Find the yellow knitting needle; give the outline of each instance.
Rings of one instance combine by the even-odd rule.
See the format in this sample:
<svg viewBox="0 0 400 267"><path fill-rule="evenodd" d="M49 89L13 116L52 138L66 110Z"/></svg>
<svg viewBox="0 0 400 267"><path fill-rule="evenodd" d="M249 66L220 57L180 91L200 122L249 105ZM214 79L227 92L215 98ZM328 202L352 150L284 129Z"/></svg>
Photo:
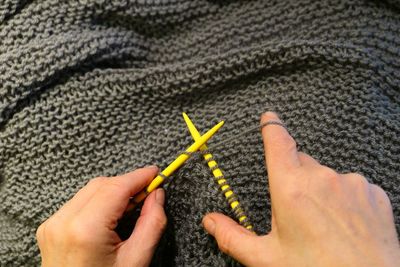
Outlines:
<svg viewBox="0 0 400 267"><path fill-rule="evenodd" d="M222 185L221 188L222 191L226 191L224 195L228 199L234 196L234 192L230 188L230 187L227 183L226 179L225 179L221 170L218 166L216 161L211 157L213 157L211 153L203 154L204 159L207 161L208 165L212 172L215 178L222 177L216 181L220 185ZM242 211L238 217L239 222L247 229L251 230L253 227L248 221L247 217L244 213L242 209L238 200L235 200L230 203L232 210L238 209L238 207ZM183 117L192 136L195 141L202 137L201 136L194 124L186 113L182 113ZM200 150L206 150L207 148L206 144L203 144L200 148Z"/></svg>
<svg viewBox="0 0 400 267"><path fill-rule="evenodd" d="M129 211L146 198L147 195L153 191L162 184L167 177L168 177L176 170L186 161L188 160L191 154L196 151L212 137L223 125L225 121L221 121L211 129L207 133L200 137L190 146L186 149L185 153L180 154L177 158L156 177L152 181L143 191L133 197L127 209Z"/></svg>

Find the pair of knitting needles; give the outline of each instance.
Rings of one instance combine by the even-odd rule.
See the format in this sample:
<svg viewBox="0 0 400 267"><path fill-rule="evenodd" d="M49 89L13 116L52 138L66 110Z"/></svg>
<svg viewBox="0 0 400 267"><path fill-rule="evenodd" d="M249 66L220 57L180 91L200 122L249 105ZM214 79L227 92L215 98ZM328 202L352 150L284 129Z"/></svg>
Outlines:
<svg viewBox="0 0 400 267"><path fill-rule="evenodd" d="M225 121L221 121L202 136L196 140L193 144L186 149L184 153L182 153L171 163L153 179L149 185L142 191L131 199L129 204L127 210L128 211L132 209L142 202L150 193L156 189L171 175L189 159L192 153L196 152L203 145L223 126L224 122Z"/></svg>
<svg viewBox="0 0 400 267"><path fill-rule="evenodd" d="M251 231L253 231L253 227L245 213L236 195L231 188L226 179L223 173L212 154L208 150L206 143L199 148L202 152L204 159L207 163L220 189L224 195L237 219L242 226ZM194 124L186 113L183 113L183 117L192 136L193 140L198 140L201 136Z"/></svg>
<svg viewBox="0 0 400 267"><path fill-rule="evenodd" d="M185 152L180 154L168 167L158 174L156 178L141 192L132 198L128 207L128 210L130 210L143 201L147 196L149 194L157 188L176 170L188 160L192 153L198 150L203 151L203 156L213 174L216 181L232 209L240 224L244 226L247 229L253 231L253 227L244 212L240 204L238 199L227 182L221 170L212 155L208 150L206 143L223 125L225 121L222 121L216 125L205 134L202 136L198 131L195 126L186 113L183 113L183 117L192 136L195 141L192 145L187 148Z"/></svg>

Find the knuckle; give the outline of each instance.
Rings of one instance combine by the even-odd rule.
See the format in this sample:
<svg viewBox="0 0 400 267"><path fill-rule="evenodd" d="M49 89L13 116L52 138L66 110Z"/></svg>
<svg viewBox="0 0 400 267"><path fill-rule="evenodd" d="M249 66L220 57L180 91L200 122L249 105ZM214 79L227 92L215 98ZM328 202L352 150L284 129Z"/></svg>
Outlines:
<svg viewBox="0 0 400 267"><path fill-rule="evenodd" d="M43 235L44 237L45 227L45 223L47 222L42 223L37 229L36 232L36 238L39 244L44 240Z"/></svg>
<svg viewBox="0 0 400 267"><path fill-rule="evenodd" d="M59 228L56 221L55 223L54 220L49 220L45 222L45 226L42 228L43 234L44 235L49 236L53 236L57 234L57 229Z"/></svg>
<svg viewBox="0 0 400 267"><path fill-rule="evenodd" d="M110 195L119 194L126 195L130 194L130 190L128 187L124 186L113 179L111 178L106 178L105 180L101 182L101 186L100 184L98 191L98 194L102 195L105 197L109 197Z"/></svg>
<svg viewBox="0 0 400 267"><path fill-rule="evenodd" d="M300 189L301 188L295 187L297 188L292 188L288 190L287 194L287 198L288 202L293 203L300 203L304 197L305 193L305 191Z"/></svg>
<svg viewBox="0 0 400 267"><path fill-rule="evenodd" d="M289 152L292 151L297 151L297 144L294 139L290 136L288 135L284 135L286 136L281 137L282 147L283 145L285 146L285 150Z"/></svg>
<svg viewBox="0 0 400 267"><path fill-rule="evenodd" d="M83 247L87 246L92 238L92 237L89 230L91 228L86 227L82 222L76 219L73 219L69 224L68 228L66 232L66 241L70 244L75 245L73 246Z"/></svg>
<svg viewBox="0 0 400 267"><path fill-rule="evenodd" d="M358 173L349 173L351 174L347 174L348 178L353 184L356 189L367 190L368 190L369 183L367 179L362 175Z"/></svg>
<svg viewBox="0 0 400 267"><path fill-rule="evenodd" d="M39 243L41 243L45 241L52 242L58 238L60 233L60 229L62 229L59 222L58 222L51 217L51 218L42 223L38 228L36 232L36 236Z"/></svg>
<svg viewBox="0 0 400 267"><path fill-rule="evenodd" d="M330 168L325 166L319 166L315 171L315 177L309 178L308 183L305 187L306 193L309 196L317 195L321 197L326 194L331 192L336 191L340 188L340 176L337 172Z"/></svg>
<svg viewBox="0 0 400 267"><path fill-rule="evenodd" d="M221 251L226 254L231 255L232 250L233 240L232 235L229 234L229 231L224 231L220 232L220 235L217 240L218 246Z"/></svg>
<svg viewBox="0 0 400 267"><path fill-rule="evenodd" d="M296 174L295 173L297 182L295 183L291 183L287 185L281 189L281 194L280 198L284 201L285 201L286 205L291 205L291 206L299 203L303 200L306 194L308 194L308 190L307 185L309 184L309 180L313 180L308 178L307 174L301 170L299 170Z"/></svg>
<svg viewBox="0 0 400 267"><path fill-rule="evenodd" d="M355 173L354 172L353 176L355 179L357 184L363 187L365 187L369 185L369 183L367 179L363 176L361 174Z"/></svg>
<svg viewBox="0 0 400 267"><path fill-rule="evenodd" d="M123 186L119 183L117 182L113 179L108 179L107 183L106 184L107 186L102 189L106 190L110 190L115 191L113 190L124 192L129 192L129 191L128 187Z"/></svg>
<svg viewBox="0 0 400 267"><path fill-rule="evenodd" d="M108 178L106 177L98 177L91 179L88 183L87 185L90 186L95 186L100 185L106 182Z"/></svg>
<svg viewBox="0 0 400 267"><path fill-rule="evenodd" d="M298 154L299 159L304 160L308 160L312 157L307 154L303 152L299 151Z"/></svg>
<svg viewBox="0 0 400 267"><path fill-rule="evenodd" d="M163 214L156 214L154 218L154 222L156 229L159 229L164 230L166 228L167 224L167 219L165 215Z"/></svg>
<svg viewBox="0 0 400 267"><path fill-rule="evenodd" d="M382 196L387 197L387 195L385 191L379 186L375 184L371 184L371 187L375 194L379 196Z"/></svg>
<svg viewBox="0 0 400 267"><path fill-rule="evenodd" d="M276 135L269 137L272 144L273 143L281 149L288 151L297 150L297 144L293 138L289 135Z"/></svg>
<svg viewBox="0 0 400 267"><path fill-rule="evenodd" d="M300 161L302 164L303 165L308 165L312 164L319 165L319 162L315 159L309 155L305 153L300 151L299 153L298 151L298 156Z"/></svg>
<svg viewBox="0 0 400 267"><path fill-rule="evenodd" d="M368 183L367 179L362 175L358 173L352 173L350 174L357 182L364 183Z"/></svg>
<svg viewBox="0 0 400 267"><path fill-rule="evenodd" d="M380 203L385 205L386 206L391 209L391 202L387 194L380 186L373 184L370 185L374 195Z"/></svg>
<svg viewBox="0 0 400 267"><path fill-rule="evenodd" d="M339 176L339 174L337 172L330 168L325 166L322 166L320 170L320 175L324 178L330 180L336 181Z"/></svg>

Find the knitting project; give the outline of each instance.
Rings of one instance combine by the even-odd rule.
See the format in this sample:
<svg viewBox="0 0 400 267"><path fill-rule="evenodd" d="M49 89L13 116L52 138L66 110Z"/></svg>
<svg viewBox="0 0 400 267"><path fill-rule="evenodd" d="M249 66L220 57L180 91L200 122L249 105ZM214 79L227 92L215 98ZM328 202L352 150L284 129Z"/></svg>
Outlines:
<svg viewBox="0 0 400 267"><path fill-rule="evenodd" d="M208 145L258 234L268 233L270 227L270 207L262 141L259 130L215 148L214 144L232 137L259 123L260 113L269 110L277 111L298 143L300 149L339 172L358 172L387 191L393 205L396 227L400 227L400 0L320 0L239 1L199 0L85 0L75 1L45 0L3 0L0 5L0 266L39 266L40 258L35 238L36 228L66 202L89 180L97 176L113 176L145 165L154 164L164 167L183 149L193 141L181 116L182 111L187 112L202 133L222 119L227 123ZM219 251L215 242L201 226L201 219L207 212L218 211L234 216L204 160L195 156L174 175L166 186L168 226L153 259L153 266L235 266L239 264ZM129 229L121 229L121 235L129 235Z"/></svg>

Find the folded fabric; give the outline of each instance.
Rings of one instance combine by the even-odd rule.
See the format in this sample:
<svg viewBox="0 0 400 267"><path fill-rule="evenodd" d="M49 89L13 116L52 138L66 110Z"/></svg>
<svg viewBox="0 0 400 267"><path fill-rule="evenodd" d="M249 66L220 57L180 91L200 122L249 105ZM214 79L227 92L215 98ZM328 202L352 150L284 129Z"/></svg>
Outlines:
<svg viewBox="0 0 400 267"><path fill-rule="evenodd" d="M213 142L220 142L256 125L262 112L269 110L278 112L301 150L340 172L359 172L388 192L394 211L396 227L400 228L400 1L342 0L338 1L284 0L279 1L103 0L69 1L47 0L38 1L4 0L0 10L0 266L33 266L41 264L35 237L36 228L91 178L98 176L115 175L149 164L164 166L192 141L181 115L182 110L188 113L200 131L205 131L222 119L226 121L224 128L208 143L259 235L270 230L270 203L261 137L259 131L213 149ZM155 266L228 266L239 264L218 250L216 243L201 227L201 217L208 212L220 211L233 216L203 159L195 158L187 163L172 178L167 188L168 227L153 260Z"/></svg>

